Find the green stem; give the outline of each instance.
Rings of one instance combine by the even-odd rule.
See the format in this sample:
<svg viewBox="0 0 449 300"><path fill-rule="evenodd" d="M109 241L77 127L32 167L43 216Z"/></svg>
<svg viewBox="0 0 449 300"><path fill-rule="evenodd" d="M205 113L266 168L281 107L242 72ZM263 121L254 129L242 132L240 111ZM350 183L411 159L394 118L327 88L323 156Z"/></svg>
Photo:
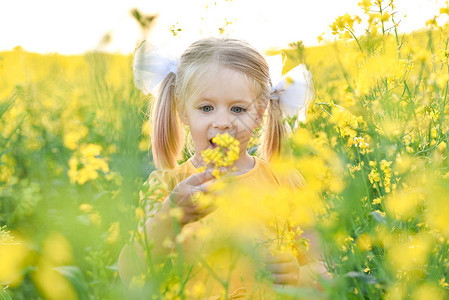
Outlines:
<svg viewBox="0 0 449 300"><path fill-rule="evenodd" d="M356 42L361 52L364 53L364 52L358 39L350 28L346 27L345 27L352 36Z"/></svg>

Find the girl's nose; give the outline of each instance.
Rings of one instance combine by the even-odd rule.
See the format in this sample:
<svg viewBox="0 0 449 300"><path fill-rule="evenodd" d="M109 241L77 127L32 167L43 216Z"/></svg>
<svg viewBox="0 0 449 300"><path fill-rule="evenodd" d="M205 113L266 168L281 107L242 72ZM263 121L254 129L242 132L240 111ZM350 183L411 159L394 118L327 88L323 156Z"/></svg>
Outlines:
<svg viewBox="0 0 449 300"><path fill-rule="evenodd" d="M222 116L217 116L217 118L212 122L212 126L215 128L222 130L229 129L232 127L232 123L229 117L228 116L220 115Z"/></svg>

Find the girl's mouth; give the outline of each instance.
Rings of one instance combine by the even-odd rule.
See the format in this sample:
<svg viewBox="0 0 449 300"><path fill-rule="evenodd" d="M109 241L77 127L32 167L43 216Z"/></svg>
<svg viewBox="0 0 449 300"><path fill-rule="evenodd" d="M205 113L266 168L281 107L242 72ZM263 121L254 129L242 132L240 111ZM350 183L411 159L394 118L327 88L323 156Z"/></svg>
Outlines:
<svg viewBox="0 0 449 300"><path fill-rule="evenodd" d="M211 141L213 140L211 139L210 138L209 142L212 148L213 149L217 147L217 145Z"/></svg>

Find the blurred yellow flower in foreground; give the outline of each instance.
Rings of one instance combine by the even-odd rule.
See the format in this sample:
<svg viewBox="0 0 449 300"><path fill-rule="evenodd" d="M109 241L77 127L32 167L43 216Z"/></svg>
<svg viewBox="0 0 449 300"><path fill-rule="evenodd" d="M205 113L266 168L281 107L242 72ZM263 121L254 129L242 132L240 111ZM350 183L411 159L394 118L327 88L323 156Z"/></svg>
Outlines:
<svg viewBox="0 0 449 300"><path fill-rule="evenodd" d="M406 234L406 236L398 238L387 250L387 258L393 268L396 272L409 271L424 270L432 244L430 237L423 234L413 235Z"/></svg>
<svg viewBox="0 0 449 300"><path fill-rule="evenodd" d="M57 270L57 267L72 264L72 252L71 247L66 237L60 233L54 232L49 235L44 242L41 256L36 270L32 276L37 285L42 292L46 299L65 299L69 300L78 298L72 284Z"/></svg>
<svg viewBox="0 0 449 300"><path fill-rule="evenodd" d="M426 201L425 220L427 225L432 229L442 234L447 238L449 237L449 218L447 217L449 214L449 202L447 196L449 191L447 182L447 178L445 181L438 181L434 178L430 178L432 184L428 186L425 192Z"/></svg>
<svg viewBox="0 0 449 300"><path fill-rule="evenodd" d="M7 286L17 286L21 282L23 278L23 274L22 270L26 265L29 252L28 248L25 246L25 242L19 238L15 236L5 229L5 227L0 227L0 285Z"/></svg>
<svg viewBox="0 0 449 300"><path fill-rule="evenodd" d="M395 193L388 197L385 202L387 210L394 218L399 219L406 220L414 216L417 212L418 205L421 203L422 196L416 191L412 191L410 192L401 192Z"/></svg>
<svg viewBox="0 0 449 300"><path fill-rule="evenodd" d="M357 239L356 243L358 248L362 251L368 251L372 249L373 241L372 237L368 234L366 233L362 233Z"/></svg>
<svg viewBox="0 0 449 300"><path fill-rule="evenodd" d="M71 246L65 236L59 233L54 232L48 236L44 242L43 247L43 252L42 257L52 264L56 266L65 265L72 263L72 257Z"/></svg>
<svg viewBox="0 0 449 300"><path fill-rule="evenodd" d="M420 285L413 291L411 299L414 300L421 300L426 299L439 300L446 299L445 294L442 289L437 286L433 284L427 283Z"/></svg>

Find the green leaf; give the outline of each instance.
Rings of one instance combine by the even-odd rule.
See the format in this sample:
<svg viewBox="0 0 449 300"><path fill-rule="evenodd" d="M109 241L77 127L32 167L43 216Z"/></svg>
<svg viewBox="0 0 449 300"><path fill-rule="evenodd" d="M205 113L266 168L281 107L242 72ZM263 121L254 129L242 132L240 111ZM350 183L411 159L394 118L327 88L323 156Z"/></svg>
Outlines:
<svg viewBox="0 0 449 300"><path fill-rule="evenodd" d="M375 211L371 212L370 214L377 222L385 224L386 222L385 217L382 216L379 212Z"/></svg>
<svg viewBox="0 0 449 300"><path fill-rule="evenodd" d="M375 284L379 282L373 276L360 272L352 271L347 273L343 276L347 277L360 279L366 283L369 284Z"/></svg>
<svg viewBox="0 0 449 300"><path fill-rule="evenodd" d="M55 267L54 270L55 270L64 276L65 278L69 280L77 292L79 297L79 299L89 299L88 292L88 286L84 278L82 273L78 267L74 266L61 266L59 267Z"/></svg>
<svg viewBox="0 0 449 300"><path fill-rule="evenodd" d="M0 300L12 300L11 296L5 291L6 288L3 289L5 290L0 290Z"/></svg>
<svg viewBox="0 0 449 300"><path fill-rule="evenodd" d="M7 112L12 106L14 102L17 95L17 92L15 92L9 99L4 102L0 103L0 118L1 118L3 114Z"/></svg>

